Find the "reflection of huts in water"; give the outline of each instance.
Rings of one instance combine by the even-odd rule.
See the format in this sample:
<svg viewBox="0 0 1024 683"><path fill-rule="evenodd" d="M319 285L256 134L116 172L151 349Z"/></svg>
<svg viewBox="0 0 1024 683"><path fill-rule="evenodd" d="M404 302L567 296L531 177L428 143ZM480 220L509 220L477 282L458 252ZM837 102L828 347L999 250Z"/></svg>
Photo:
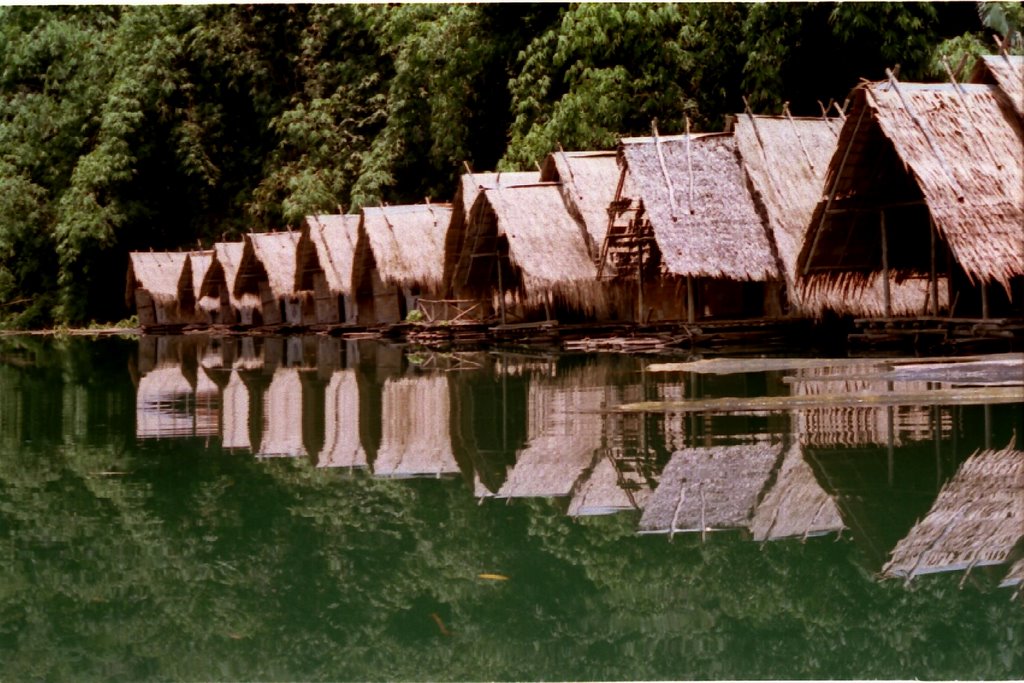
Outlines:
<svg viewBox="0 0 1024 683"><path fill-rule="evenodd" d="M390 378L384 382L381 400L381 442L373 462L374 476L394 478L458 474L460 469L453 452L450 435L450 411L448 377L442 373L412 377Z"/></svg>
<svg viewBox="0 0 1024 683"><path fill-rule="evenodd" d="M663 471L657 488L648 500L639 524L639 533L657 533L698 532L733 529L749 529L752 524L756 505L780 456L781 445L759 444L686 449L676 452Z"/></svg>
<svg viewBox="0 0 1024 683"><path fill-rule="evenodd" d="M125 295L126 304L130 309L134 304L141 327L187 324L195 320L195 295L193 290L191 266L187 253L165 252L130 252Z"/></svg>
<svg viewBox="0 0 1024 683"><path fill-rule="evenodd" d="M211 436L218 436L220 432L220 398L221 390L209 375L205 368L200 367L196 375L195 398L195 435L204 437Z"/></svg>
<svg viewBox="0 0 1024 683"><path fill-rule="evenodd" d="M1000 583L1000 587L1009 587L1016 586L1018 587L1014 594L1015 596L1020 594L1024 583L1024 556L1013 564L1010 569Z"/></svg>
<svg viewBox="0 0 1024 683"><path fill-rule="evenodd" d="M601 274L626 282L636 282L636 313L643 322L650 319L745 318L779 314L783 281L774 247L747 185L738 158L732 134L702 134L623 139L619 146L623 174L628 173L633 187L620 187L612 204L612 218L604 248L606 258Z"/></svg>
<svg viewBox="0 0 1024 683"><path fill-rule="evenodd" d="M607 456L599 458L576 489L569 503L568 515L574 517L610 514L622 511L643 509L651 490L637 485L618 470L614 458Z"/></svg>
<svg viewBox="0 0 1024 683"><path fill-rule="evenodd" d="M222 426L221 439L222 448L229 449L251 449L250 429L250 411L249 390L237 371L232 371L228 382L221 393L222 418L221 422Z"/></svg>
<svg viewBox="0 0 1024 683"><path fill-rule="evenodd" d="M235 285L238 279L239 271L246 249L251 247L245 242L223 243L215 243L213 250L215 258L208 268L199 291L199 296L204 299L214 299L220 301L220 311L215 322L230 324L238 323L246 325L261 323L260 302L257 291L239 294L235 294Z"/></svg>
<svg viewBox="0 0 1024 683"><path fill-rule="evenodd" d="M758 504L750 525L753 540L758 541L774 540L783 538L816 536L841 531L845 527L834 499L823 490L810 467L803 457L801 447L794 443L787 450L772 487Z"/></svg>
<svg viewBox="0 0 1024 683"><path fill-rule="evenodd" d="M896 546L889 561L883 568L883 575L890 577L905 577L908 581L918 575L937 572L969 570L973 567L1007 563L1016 544L1024 537L1024 452L1008 448L1000 451L990 450L976 452L962 464L954 476L943 486L930 510Z"/></svg>
<svg viewBox="0 0 1024 683"><path fill-rule="evenodd" d="M814 209L798 261L801 295L805 302L859 300L868 286L877 293L876 278L882 285L882 307L871 312L881 316L947 314L961 316L1018 314L1024 294L1024 241L1020 227L1024 224L1023 124L995 85L904 84L894 80L861 85L851 94L852 104L828 171L825 196ZM906 288L886 289L890 277L905 282ZM944 297L938 292L942 275L949 291ZM901 296L916 289L916 296Z"/></svg>
<svg viewBox="0 0 1024 683"><path fill-rule="evenodd" d="M338 370L333 373L325 391L325 433L324 444L318 456L317 467L330 467L363 468L367 466L367 457L360 440L359 417L359 389L355 370Z"/></svg>
<svg viewBox="0 0 1024 683"><path fill-rule="evenodd" d="M412 205L363 208L353 260L352 273L352 288L356 303L356 320L361 324L383 324L400 322L417 307L419 298L436 299L443 295L443 267L445 234L451 217L451 207L447 204Z"/></svg>
<svg viewBox="0 0 1024 683"><path fill-rule="evenodd" d="M907 442L930 440L935 437L935 421L931 405L874 406L841 406L827 405L826 396L860 394L879 396L895 391L926 393L932 383L921 380L898 380L892 381L869 379L864 376L878 373L878 364L865 364L800 369L790 380L793 396L823 396L823 406L794 411L796 432L801 445L816 447L886 445L900 446ZM948 414L943 412L939 426L940 437L948 436L953 427Z"/></svg>
<svg viewBox="0 0 1024 683"><path fill-rule="evenodd" d="M310 290L314 292L315 312L315 323L335 323L354 322L355 316L352 295L352 271L355 248L358 236L360 215L317 215L307 216L301 233L298 246L295 289L300 290Z"/></svg>
<svg viewBox="0 0 1024 683"><path fill-rule="evenodd" d="M312 292L296 289L296 270L299 233L287 232L250 233L246 235L246 242L234 287L236 297L247 294L259 296L263 323L270 325L282 324L293 325L307 324L314 321L313 301Z"/></svg>
<svg viewBox="0 0 1024 683"><path fill-rule="evenodd" d="M213 296L208 292L204 294L203 289L203 284L215 262L214 249L199 251L192 251L188 253L192 282L192 289L195 300L195 318L198 322L209 324L221 322L221 302L219 296Z"/></svg>
<svg viewBox="0 0 1024 683"><path fill-rule="evenodd" d="M181 365L176 363L156 367L141 377L136 392L136 437L141 439L187 437L195 434L195 412L194 389L183 373Z"/></svg>
<svg viewBox="0 0 1024 683"><path fill-rule="evenodd" d="M454 260L456 265L451 279L454 297L478 302L486 315L498 315L504 322L542 317L570 320L605 316L608 308L605 286L596 280L597 271L589 250L584 226L571 216L565 206L557 183L483 189L479 192L468 219L461 252Z"/></svg>
<svg viewBox="0 0 1024 683"><path fill-rule="evenodd" d="M265 457L286 456L305 456L307 452L303 441L302 420L303 399L302 394L302 384L299 370L295 368L278 367L274 372L271 382L263 397L262 437L256 455Z"/></svg>

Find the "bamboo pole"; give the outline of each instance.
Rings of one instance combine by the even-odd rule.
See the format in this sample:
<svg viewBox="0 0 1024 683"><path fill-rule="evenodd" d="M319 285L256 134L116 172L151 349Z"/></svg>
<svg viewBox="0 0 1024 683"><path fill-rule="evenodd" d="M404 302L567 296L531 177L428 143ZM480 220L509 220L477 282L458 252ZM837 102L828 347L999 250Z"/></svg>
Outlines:
<svg viewBox="0 0 1024 683"><path fill-rule="evenodd" d="M982 280L980 283L982 312L982 319L989 319L989 310L988 287L986 281Z"/></svg>
<svg viewBox="0 0 1024 683"><path fill-rule="evenodd" d="M688 275L687 278L687 317L688 323L692 324L695 323L695 294L694 290L693 277Z"/></svg>
<svg viewBox="0 0 1024 683"><path fill-rule="evenodd" d="M657 121L655 118L652 122L652 134L654 139L656 151L663 176L668 192L668 196L671 214L673 221L676 221L676 208L674 187L668 172L657 128Z"/></svg>
<svg viewBox="0 0 1024 683"><path fill-rule="evenodd" d="M688 192L688 206L690 215L694 214L693 197L693 191L694 183L692 166L691 149L690 121L687 115L685 121L686 143L686 150L687 170L689 187Z"/></svg>
<svg viewBox="0 0 1024 683"><path fill-rule="evenodd" d="M638 314L637 322L643 324L644 313L643 268L643 241L637 241L638 253L637 277L638 289Z"/></svg>
<svg viewBox="0 0 1024 683"><path fill-rule="evenodd" d="M783 114L790 123L804 157L807 162L812 173L816 170L813 162L796 125L795 121L790 112L788 104L790 103L786 102L783 105Z"/></svg>
<svg viewBox="0 0 1024 683"><path fill-rule="evenodd" d="M930 290L932 313L933 316L937 317L939 313L938 296L937 265L937 240L936 227L933 218L929 212L930 238Z"/></svg>
<svg viewBox="0 0 1024 683"><path fill-rule="evenodd" d="M879 212L880 220L881 247L883 286L884 308L885 317L888 318L892 316L888 256L887 233L886 227L885 214L884 210Z"/></svg>

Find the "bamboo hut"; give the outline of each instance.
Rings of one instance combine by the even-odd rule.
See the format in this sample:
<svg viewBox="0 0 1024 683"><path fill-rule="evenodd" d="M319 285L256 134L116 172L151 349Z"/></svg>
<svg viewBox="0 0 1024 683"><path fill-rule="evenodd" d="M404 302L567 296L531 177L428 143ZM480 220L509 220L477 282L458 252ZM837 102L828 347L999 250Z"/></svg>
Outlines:
<svg viewBox="0 0 1024 683"><path fill-rule="evenodd" d="M170 325L183 325L194 321L195 295L193 288L191 264L187 252L130 252L125 297L127 307L135 306L140 324L143 328Z"/></svg>
<svg viewBox="0 0 1024 683"><path fill-rule="evenodd" d="M221 395L222 416L221 421L221 442L222 448L232 450L238 449L251 450L250 427L250 410L249 391L247 386L242 380L237 370L232 370L227 384L224 388Z"/></svg>
<svg viewBox="0 0 1024 683"><path fill-rule="evenodd" d="M971 83L996 85L1008 100L1019 118L1024 119L1024 56L1001 54L983 56L976 62L970 78Z"/></svg>
<svg viewBox="0 0 1024 683"><path fill-rule="evenodd" d="M845 527L837 505L833 498L822 489L811 468L804 459L800 444L793 444L787 450L772 487L756 506L750 525L753 541L764 541L798 537L803 538L841 532Z"/></svg>
<svg viewBox="0 0 1024 683"><path fill-rule="evenodd" d="M759 444L686 449L675 452L663 471L657 488L648 501L639 524L639 533L655 533L700 532L734 529L749 530L753 524L755 508L780 458L781 446L765 443Z"/></svg>
<svg viewBox="0 0 1024 683"><path fill-rule="evenodd" d="M1021 304L1024 263L1024 136L1020 119L995 85L925 84L899 83L892 77L888 82L863 84L850 95L852 103L826 177L825 194L813 211L798 261L801 295L806 303L857 296L877 279L882 285L882 317L905 314L989 317L990 312L1006 315ZM909 302L901 299L887 286L892 277L926 291ZM948 291L944 300L939 295L940 277L944 277Z"/></svg>
<svg viewBox="0 0 1024 683"><path fill-rule="evenodd" d="M632 189L623 183L611 205L611 219L603 250L601 277L636 282L636 317L641 321L656 319L730 319L768 316L781 314L782 272L773 240L744 178L733 134L700 134L621 139L619 158L622 174L629 173Z"/></svg>
<svg viewBox="0 0 1024 683"><path fill-rule="evenodd" d="M385 381L381 399L382 409L381 416L382 426L381 441L373 465L374 477L401 478L460 474L460 469L453 452L450 434L450 408L448 378L443 373L412 377L390 378Z"/></svg>
<svg viewBox="0 0 1024 683"><path fill-rule="evenodd" d="M358 383L355 370L336 370L332 375L325 391L325 433L324 444L318 456L317 467L326 467L367 468L367 456L360 439L359 408L360 404Z"/></svg>
<svg viewBox="0 0 1024 683"><path fill-rule="evenodd" d="M315 215L307 216L298 242L295 290L313 290L315 306L315 321L321 324L353 322L355 317L351 288L353 260L359 229L360 215Z"/></svg>
<svg viewBox="0 0 1024 683"><path fill-rule="evenodd" d="M213 248L214 258L207 270L199 290L199 296L203 299L211 299L219 301L220 311L217 321L227 324L239 323L245 325L260 324L262 320L259 296L254 293L235 294L235 288L239 274L239 269L247 248L252 249L245 241L232 243L216 243Z"/></svg>
<svg viewBox="0 0 1024 683"><path fill-rule="evenodd" d="M356 301L356 320L361 324L392 324L404 320L409 312L417 309L419 298L438 299L443 295L443 268L445 233L448 227L452 210L449 204L429 204L386 207L365 207L362 213L352 265L352 288Z"/></svg>
<svg viewBox="0 0 1024 683"><path fill-rule="evenodd" d="M470 213L462 248L452 278L453 293L458 299L478 301L489 313L496 312L504 323L513 317L522 320L542 315L547 318L570 319L604 317L608 307L605 287L597 281L597 271L588 248L585 228L568 213L556 182L510 187L499 187L480 190Z"/></svg>
<svg viewBox="0 0 1024 683"><path fill-rule="evenodd" d="M234 294L239 297L247 294L259 296L263 325L303 325L315 321L312 292L296 289L296 270L299 233L288 232L248 233L245 238L246 246L243 251L234 286Z"/></svg>
<svg viewBox="0 0 1024 683"><path fill-rule="evenodd" d="M302 385L299 370L295 368L278 367L274 372L270 384L263 397L263 409L262 434L256 455L262 457L293 457L308 455L303 439L302 420L303 401L302 396Z"/></svg>
<svg viewBox="0 0 1024 683"><path fill-rule="evenodd" d="M141 377L136 392L136 437L140 439L189 437L195 435L195 409L194 388L184 374L180 362L158 366Z"/></svg>
<svg viewBox="0 0 1024 683"><path fill-rule="evenodd" d="M962 464L955 475L942 487L931 509L896 546L889 561L883 568L883 576L902 577L908 581L919 575L936 572L969 570L973 567L1008 563L1014 548L1024 536L1024 452L1008 449L977 451Z"/></svg>

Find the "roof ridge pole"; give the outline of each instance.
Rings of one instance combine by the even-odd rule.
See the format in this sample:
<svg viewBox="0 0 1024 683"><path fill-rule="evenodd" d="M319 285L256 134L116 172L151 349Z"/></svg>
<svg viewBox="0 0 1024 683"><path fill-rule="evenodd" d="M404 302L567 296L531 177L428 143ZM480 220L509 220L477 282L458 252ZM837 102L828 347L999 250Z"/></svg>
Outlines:
<svg viewBox="0 0 1024 683"><path fill-rule="evenodd" d="M863 120L867 107L865 103L861 110L835 175L824 210L819 221L803 271L804 277L808 274L811 262L815 253L824 223L837 193L841 176L853 145L853 141Z"/></svg>
<svg viewBox="0 0 1024 683"><path fill-rule="evenodd" d="M797 127L789 109L789 103L788 101L783 104L783 113L791 125L800 147L813 175L816 169Z"/></svg>
<svg viewBox="0 0 1024 683"><path fill-rule="evenodd" d="M899 87L895 76L889 68L884 71L892 88L896 93L911 119L924 136L933 154L940 164L944 172L952 183L957 193L956 198L959 203L963 203L965 199L963 195L963 191L934 140L926 124L916 113L905 98Z"/></svg>
<svg viewBox="0 0 1024 683"><path fill-rule="evenodd" d="M671 215L673 221L677 221L674 190L661 147L661 141L658 134L657 125L657 119L652 119L652 134L654 139L656 151L665 183L667 188Z"/></svg>
<svg viewBox="0 0 1024 683"><path fill-rule="evenodd" d="M947 59L943 56L941 60L943 66L967 114L967 119L976 132L978 131L978 126L965 97L965 93L962 87L958 82L953 72L950 67ZM986 135L980 134L981 140L996 166L997 170L1003 170L1003 165L990 146Z"/></svg>
<svg viewBox="0 0 1024 683"><path fill-rule="evenodd" d="M686 150L687 168L689 184L688 193L688 202L689 214L694 215L693 200L693 177L691 151L690 121L688 115L685 119L686 145Z"/></svg>

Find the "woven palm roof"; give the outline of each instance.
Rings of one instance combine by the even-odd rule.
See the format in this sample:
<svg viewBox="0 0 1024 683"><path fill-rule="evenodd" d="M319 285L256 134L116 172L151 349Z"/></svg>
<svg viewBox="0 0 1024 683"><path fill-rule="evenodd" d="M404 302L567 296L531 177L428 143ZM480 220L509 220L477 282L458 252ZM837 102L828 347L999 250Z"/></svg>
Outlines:
<svg viewBox="0 0 1024 683"><path fill-rule="evenodd" d="M730 134L705 134L686 136L663 136L656 138L626 138L621 141L620 148L636 192L642 202L667 270L678 275L751 281L762 281L780 277L779 265L764 222L759 214L741 168L734 137Z"/></svg>
<svg viewBox="0 0 1024 683"><path fill-rule="evenodd" d="M419 286L435 292L441 288L443 271L445 235L450 221L452 210L449 204L421 204L396 206L363 208L357 243L354 255L353 282L358 283L374 263L383 282L404 287Z"/></svg>
<svg viewBox="0 0 1024 683"><path fill-rule="evenodd" d="M547 156L541 170L540 181L559 182L566 205L572 214L585 225L590 239L592 253L596 254L601 247L606 236L609 218L608 209L615 196L622 172L618 162L617 151L590 151L570 152L558 151ZM623 187L623 194L628 195L631 191L631 187Z"/></svg>
<svg viewBox="0 0 1024 683"><path fill-rule="evenodd" d="M263 273L274 296L279 299L291 296L296 292L295 286L298 242L300 236L298 232L247 233L246 241L252 248L244 250L239 270L239 278L248 277L257 282ZM250 284L245 291L249 291Z"/></svg>
<svg viewBox="0 0 1024 683"><path fill-rule="evenodd" d="M1018 55L987 55L981 57L976 63L970 79L972 83L980 83L995 84L1005 95L1011 103L1018 116L1024 119L1024 56Z"/></svg>
<svg viewBox="0 0 1024 683"><path fill-rule="evenodd" d="M166 306L175 304L187 299L192 291L192 272L187 252L130 252L129 257L129 267L127 277L125 298L127 305L131 306L134 302L135 289L145 289L158 304Z"/></svg>
<svg viewBox="0 0 1024 683"><path fill-rule="evenodd" d="M333 294L349 295L351 291L352 269L360 219L359 213L348 215L312 215L306 217L298 249L298 263L296 273L295 289L312 289L310 273L321 269L326 277L328 287Z"/></svg>

